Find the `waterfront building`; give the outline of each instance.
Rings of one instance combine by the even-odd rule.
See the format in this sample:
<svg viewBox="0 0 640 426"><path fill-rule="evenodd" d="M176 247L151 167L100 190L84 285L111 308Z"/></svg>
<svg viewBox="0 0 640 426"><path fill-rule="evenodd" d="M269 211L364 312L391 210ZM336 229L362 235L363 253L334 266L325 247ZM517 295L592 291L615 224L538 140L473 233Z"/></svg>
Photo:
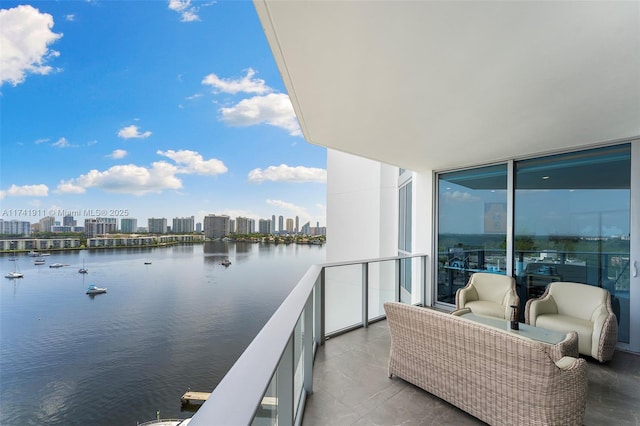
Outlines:
<svg viewBox="0 0 640 426"><path fill-rule="evenodd" d="M263 235L271 234L271 225L272 221L269 219L259 219L259 225L258 229L260 234L265 234Z"/></svg>
<svg viewBox="0 0 640 426"><path fill-rule="evenodd" d="M294 222L292 218L287 218L286 221L286 231L288 234L292 234L294 231Z"/></svg>
<svg viewBox="0 0 640 426"><path fill-rule="evenodd" d="M87 248L97 248L106 247L110 248L129 247L152 246L157 245L183 243L199 243L205 241L205 235L189 234L183 235L174 234L170 235L133 235L125 237L95 237L87 239Z"/></svg>
<svg viewBox="0 0 640 426"><path fill-rule="evenodd" d="M72 215L67 215L63 217L63 220L62 225L64 226L73 227L77 226L77 222Z"/></svg>
<svg viewBox="0 0 640 426"><path fill-rule="evenodd" d="M235 222L235 226L236 226L235 230L237 234L249 234L248 218L242 217L236 217Z"/></svg>
<svg viewBox="0 0 640 426"><path fill-rule="evenodd" d="M370 313L363 298L383 297L379 287L391 290L388 299L451 311L455 308L455 294L476 270L511 276L517 281L522 304L532 297L528 292L553 280L575 281L608 289L613 298L619 329L616 355L623 351L640 353L640 81L640 2L287 2L263 0L254 3L306 141L327 148L327 262L397 257L392 273L357 276L375 287L348 295L348 286L325 277L326 268L311 269L309 276L294 289L313 300L314 280L322 281L324 313L344 312L357 318L343 327L368 326L370 319L385 312ZM224 390L239 389L246 395L245 379L267 369L292 371L285 378L298 384L295 395L277 395L287 410L277 410L283 424L295 424L303 415L306 394L314 405L313 417L304 415L304 422L335 423L376 399L375 409L357 417L364 423L379 423L389 419L417 423L438 411L420 410L421 418L408 420L404 416L414 409L397 410L398 402L419 397L415 390L387 398L388 386L362 400L327 397L331 380L312 380L313 386L324 387L321 398L298 379L299 353L289 337L298 320L288 304L273 316L295 318L279 329L286 338L273 351L283 355L279 366L256 365L255 371L232 369L190 423L198 426L230 409L237 394L226 395ZM348 377L360 389L368 388L373 354L386 358L389 354L371 347L389 334L369 334L367 339L343 340L344 347L358 347L339 354L340 361L365 352L367 359L350 361ZM254 340L256 353L249 352L236 364L266 357L264 341L273 342L276 326ZM619 392L620 407L638 405L634 388ZM559 251L556 259L540 263L550 269L526 269L551 249ZM594 399L586 414L603 409L607 417L618 413ZM295 313L310 318L311 303L303 299ZM623 356L624 362L631 371L638 357ZM250 417L259 409L262 395L258 395L250 410ZM324 342L325 322L319 328L318 347ZM400 257L408 254L422 256L415 263ZM306 355L304 366L312 364L313 355ZM334 356L325 350L322 364ZM330 300L332 289L341 300ZM369 261L361 269L371 272ZM268 382L255 385L266 390ZM357 369L360 360L367 368Z"/></svg>
<svg viewBox="0 0 640 426"><path fill-rule="evenodd" d="M167 233L167 218L148 218L148 225L149 233L159 234L163 234Z"/></svg>
<svg viewBox="0 0 640 426"><path fill-rule="evenodd" d="M300 232L299 222L299 218L297 215L295 218L295 224L294 233L297 234Z"/></svg>
<svg viewBox="0 0 640 426"><path fill-rule="evenodd" d="M51 216L47 216L39 220L38 223L39 223L41 232L51 232L51 227L56 225L55 224L55 217Z"/></svg>
<svg viewBox="0 0 640 426"><path fill-rule="evenodd" d="M271 220L271 233L274 234L276 233L276 219L275 215L272 215Z"/></svg>
<svg viewBox="0 0 640 426"><path fill-rule="evenodd" d="M284 233L284 219L282 215L280 215L278 219L278 232L280 233Z"/></svg>
<svg viewBox="0 0 640 426"><path fill-rule="evenodd" d="M133 233L138 232L137 221L137 219L133 218L124 218L120 220L120 229L122 232L129 233Z"/></svg>
<svg viewBox="0 0 640 426"><path fill-rule="evenodd" d="M190 216L192 217L173 218L173 224L172 222L171 232L176 233L189 233L194 232L194 228L195 224L194 216Z"/></svg>
<svg viewBox="0 0 640 426"><path fill-rule="evenodd" d="M301 229L301 233L304 235L311 235L311 231L310 222L308 222L304 224Z"/></svg>
<svg viewBox="0 0 640 426"><path fill-rule="evenodd" d="M95 235L102 235L117 232L118 227L117 218L106 218L99 217L95 218L85 218L85 223L84 229L86 237L91 237Z"/></svg>
<svg viewBox="0 0 640 426"><path fill-rule="evenodd" d="M202 224L203 223L200 222L196 223L196 227L195 228L198 233L202 232Z"/></svg>
<svg viewBox="0 0 640 426"><path fill-rule="evenodd" d="M217 215L211 214L204 217L204 234L206 238L211 239L218 239L223 238L230 234L231 226L231 221L229 215Z"/></svg>
<svg viewBox="0 0 640 426"><path fill-rule="evenodd" d="M67 249L80 248L81 243L79 238L68 238L55 238L37 239L25 238L9 240L0 240L0 250L5 251L13 250L26 251L51 250L52 249Z"/></svg>
<svg viewBox="0 0 640 426"><path fill-rule="evenodd" d="M31 223L26 221L11 220L7 221L0 219L0 233L5 234L20 236L28 237L31 233Z"/></svg>

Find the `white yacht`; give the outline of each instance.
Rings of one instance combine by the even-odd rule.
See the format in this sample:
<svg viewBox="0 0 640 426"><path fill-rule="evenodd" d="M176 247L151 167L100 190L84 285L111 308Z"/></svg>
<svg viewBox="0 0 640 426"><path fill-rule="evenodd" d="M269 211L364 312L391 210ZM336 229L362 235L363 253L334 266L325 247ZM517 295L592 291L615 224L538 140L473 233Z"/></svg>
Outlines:
<svg viewBox="0 0 640 426"><path fill-rule="evenodd" d="M90 284L86 291L86 294L92 295L105 293L107 292L107 288L103 288L99 287L94 284Z"/></svg>

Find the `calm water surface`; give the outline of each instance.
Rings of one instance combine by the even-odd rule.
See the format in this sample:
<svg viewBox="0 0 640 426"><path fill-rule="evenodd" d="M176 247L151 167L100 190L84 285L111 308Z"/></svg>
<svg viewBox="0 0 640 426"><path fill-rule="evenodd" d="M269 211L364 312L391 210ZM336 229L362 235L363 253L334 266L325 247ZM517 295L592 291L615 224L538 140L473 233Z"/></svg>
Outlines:
<svg viewBox="0 0 640 426"><path fill-rule="evenodd" d="M57 253L45 258L46 265L35 266L31 257L19 254L18 267L26 276L12 281L3 276L14 268L7 257L0 257L3 278L0 285L0 425L130 425L154 419L158 409L162 418L187 418L194 413L180 410L180 397L186 390L211 391L217 384L311 264L324 262L325 250L319 246L230 243L207 243L154 249L127 249ZM108 293L91 297L84 293L89 283L108 288ZM69 265L58 269L48 267L51 262ZM225 267L219 263L228 256L233 265ZM77 273L83 262L89 273L85 275Z"/></svg>

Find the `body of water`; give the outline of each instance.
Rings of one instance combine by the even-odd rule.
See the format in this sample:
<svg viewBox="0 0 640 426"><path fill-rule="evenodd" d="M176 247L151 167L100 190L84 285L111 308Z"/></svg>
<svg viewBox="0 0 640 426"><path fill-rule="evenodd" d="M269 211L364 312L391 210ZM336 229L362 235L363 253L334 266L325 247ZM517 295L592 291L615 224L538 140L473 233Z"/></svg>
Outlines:
<svg viewBox="0 0 640 426"><path fill-rule="evenodd" d="M19 254L17 264L24 279L2 279L0 292L0 425L130 425L155 419L157 410L163 418L188 418L194 413L181 409L180 397L189 388L195 391L211 391L221 379L310 266L325 261L324 247L299 245L273 245L216 242L163 248L79 251L51 254L44 265L34 265L34 257ZM84 294L89 283L108 288L107 294L92 296ZM5 255L0 260L3 278L14 267ZM227 267L220 264L226 257L233 263ZM51 263L63 263L63 268L49 268ZM84 264L89 274L77 273Z"/></svg>

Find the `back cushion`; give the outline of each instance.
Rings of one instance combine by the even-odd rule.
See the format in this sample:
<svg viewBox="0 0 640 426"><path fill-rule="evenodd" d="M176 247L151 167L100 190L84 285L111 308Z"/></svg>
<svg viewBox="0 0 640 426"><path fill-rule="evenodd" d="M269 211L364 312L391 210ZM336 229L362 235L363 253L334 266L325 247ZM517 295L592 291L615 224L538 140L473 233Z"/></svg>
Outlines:
<svg viewBox="0 0 640 426"><path fill-rule="evenodd" d="M549 291L557 305L559 314L569 316L586 320L590 320L595 309L599 306L605 303L607 296L607 291L601 288L585 284L562 282L556 282L551 284Z"/></svg>
<svg viewBox="0 0 640 426"><path fill-rule="evenodd" d="M485 300L494 302L500 304L502 303L505 295L510 289L512 284L512 278L504 275L485 273L477 273L472 276L472 282L476 289L480 300Z"/></svg>

